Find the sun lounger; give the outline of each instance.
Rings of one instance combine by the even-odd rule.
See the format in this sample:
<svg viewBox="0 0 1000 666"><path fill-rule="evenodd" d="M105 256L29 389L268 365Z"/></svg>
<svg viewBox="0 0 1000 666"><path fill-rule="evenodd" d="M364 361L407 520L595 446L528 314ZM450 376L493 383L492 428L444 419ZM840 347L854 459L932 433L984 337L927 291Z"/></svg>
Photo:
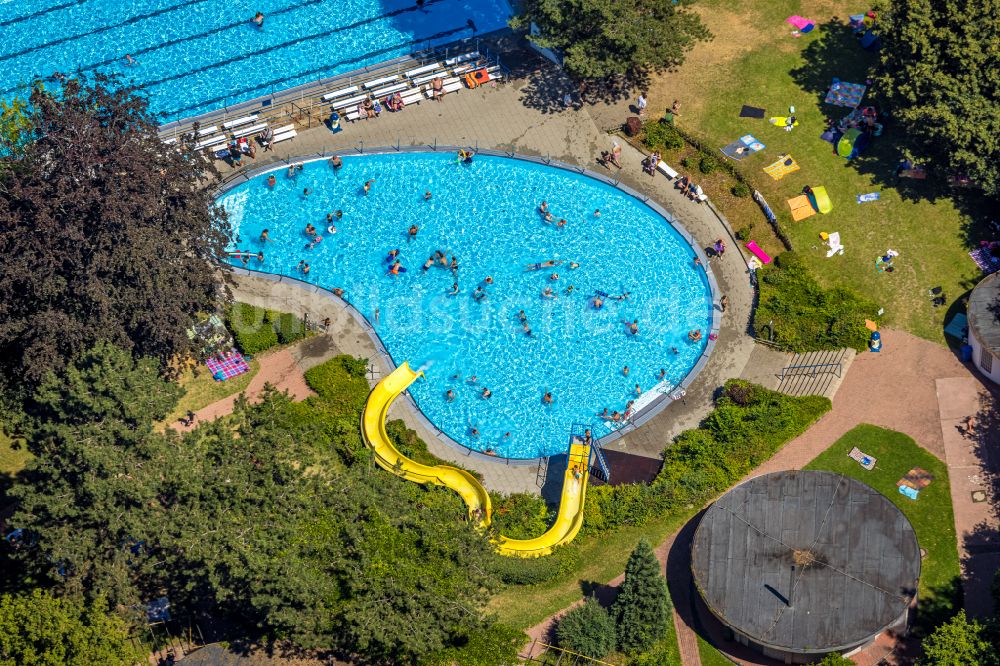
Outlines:
<svg viewBox="0 0 1000 666"><path fill-rule="evenodd" d="M242 125L247 124L253 123L257 118L257 114L254 114L246 116L237 119L228 121L222 124L222 127L228 129Z"/></svg>
<svg viewBox="0 0 1000 666"><path fill-rule="evenodd" d="M360 88L356 85L330 92L322 96L322 101L331 101L349 94L357 92Z"/></svg>
<svg viewBox="0 0 1000 666"><path fill-rule="evenodd" d="M398 75L394 75L390 76L384 77L367 82L364 84L364 88L368 90L389 84L398 81L399 79Z"/></svg>
<svg viewBox="0 0 1000 666"><path fill-rule="evenodd" d="M413 69L405 72L404 76L411 79L417 76L440 69L444 66L439 62Z"/></svg>
<svg viewBox="0 0 1000 666"><path fill-rule="evenodd" d="M672 168L663 161L662 160L658 162L657 169L666 175L671 181L677 178L679 174Z"/></svg>
<svg viewBox="0 0 1000 666"><path fill-rule="evenodd" d="M478 51L474 51L468 53L453 57L445 60L444 63L447 66L452 66L464 62L478 58L480 54Z"/></svg>

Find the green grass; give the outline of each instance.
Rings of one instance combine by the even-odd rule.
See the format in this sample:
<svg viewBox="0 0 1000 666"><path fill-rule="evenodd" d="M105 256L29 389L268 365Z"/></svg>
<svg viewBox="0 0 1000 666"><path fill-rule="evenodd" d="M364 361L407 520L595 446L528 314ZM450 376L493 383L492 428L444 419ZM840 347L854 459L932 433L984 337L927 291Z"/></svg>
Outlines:
<svg viewBox="0 0 1000 666"><path fill-rule="evenodd" d="M669 74L653 84L652 108L668 105L673 97L684 100L684 111L677 124L719 147L750 131L768 148L739 162L739 168L767 199L794 246L824 286L848 286L868 296L886 309L885 323L942 343L946 308L933 309L925 292L932 286L942 286L950 305L972 286L980 273L967 255L969 225L984 205L973 200L932 199L934 184L927 181L902 181L898 186L892 172L899 156L899 138L890 127L861 157L850 162L833 154L832 145L819 139L828 118L842 118L850 109L824 104L823 97L832 77L863 83L873 56L858 47L846 26L846 7L819 0L792 3L777 0L702 0L700 12L715 36L678 74ZM793 223L786 200L799 194L804 185L826 186L834 209L828 214ZM711 191L736 229L751 221L759 230L767 227L763 215L745 200L734 202ZM768 115L784 116L793 104L800 124L790 134L762 120L737 117L742 103L766 108ZM777 183L760 170L787 151L802 167ZM796 40L783 20L792 12L817 20L817 30ZM846 255L827 259L818 232L840 231ZM877 273L873 262L890 247L900 252L893 274ZM854 195L880 190L882 201L858 205ZM972 230L972 242L983 237Z"/></svg>
<svg viewBox="0 0 1000 666"><path fill-rule="evenodd" d="M728 659L711 644L700 635L697 636L700 661L703 666L732 666L733 662Z"/></svg>
<svg viewBox="0 0 1000 666"><path fill-rule="evenodd" d="M216 381L207 367L200 365L196 369L189 369L183 372L178 382L186 391L170 415L163 422L169 424L184 416L189 410L195 412L219 400L246 390L252 379L260 369L260 363L258 357L247 361L251 371L222 382Z"/></svg>
<svg viewBox="0 0 1000 666"><path fill-rule="evenodd" d="M596 584L604 584L622 573L629 556L641 538L645 537L650 543L659 544L679 528L696 512L692 511L687 513L653 520L640 527L625 527L591 537L582 538L578 542L580 566L549 581L532 586L511 586L494 596L489 605L488 611L496 614L499 622L520 629L529 628L580 599L584 592Z"/></svg>
<svg viewBox="0 0 1000 666"><path fill-rule="evenodd" d="M907 435L869 425L860 425L850 431L807 465L806 469L833 471L863 481L883 494L899 507L913 525L920 547L928 553L921 564L917 629L932 626L959 609L962 601L957 583L960 571L947 467L944 463L918 445ZM897 491L896 482L914 467L921 467L934 475L934 481L920 492L918 501L910 500ZM846 454L855 446L878 460L875 469L868 472Z"/></svg>
<svg viewBox="0 0 1000 666"><path fill-rule="evenodd" d="M13 439L0 429L0 475L5 475L14 476L24 468L31 456L24 445L23 440L19 440Z"/></svg>

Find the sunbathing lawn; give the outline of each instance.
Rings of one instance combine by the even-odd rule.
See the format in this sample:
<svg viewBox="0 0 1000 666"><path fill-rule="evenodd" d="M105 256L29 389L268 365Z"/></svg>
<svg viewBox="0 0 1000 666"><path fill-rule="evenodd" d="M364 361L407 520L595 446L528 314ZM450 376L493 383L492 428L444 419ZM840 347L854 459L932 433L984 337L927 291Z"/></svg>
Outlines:
<svg viewBox="0 0 1000 666"><path fill-rule="evenodd" d="M833 471L865 482L882 493L901 509L915 529L920 547L928 552L922 563L919 590L919 610L916 622L918 629L932 626L961 607L961 595L956 586L960 571L947 468L944 463L922 448L907 435L870 425L858 425L807 465L806 469ZM918 500L911 500L897 492L896 482L914 467L921 467L934 475L934 481L920 492ZM866 470L847 455L854 446L878 460L873 471Z"/></svg>
<svg viewBox="0 0 1000 666"><path fill-rule="evenodd" d="M195 370L185 370L178 382L186 391L171 414L165 419L164 423L172 423L186 415L188 410L195 412L217 401L245 390L260 368L259 358L255 357L247 362L251 371L222 382L214 380L208 368L203 364L199 364Z"/></svg>
<svg viewBox="0 0 1000 666"><path fill-rule="evenodd" d="M31 455L24 446L23 440L14 440L0 429L0 476L14 476L24 468L31 456Z"/></svg>
<svg viewBox="0 0 1000 666"><path fill-rule="evenodd" d="M650 109L657 113L679 98L683 104L678 124L719 148L750 132L768 147L742 160L738 166L767 200L793 244L824 285L845 285L867 294L885 308L885 323L942 343L946 311L980 278L979 270L968 256L969 244L986 237L970 220L988 221L981 202L955 202L941 197L935 201L920 198L932 191L933 183L903 179L898 187L892 172L899 156L891 126L860 158L849 161L834 155L832 145L819 139L828 117L841 119L850 109L822 103L832 77L862 84L872 56L858 46L846 25L848 10L860 12L868 7L821 0L700 0L696 6L716 38L697 47L681 70L657 77L650 86ZM804 185L827 187L834 210L793 224L786 200L798 195ZM764 237L767 220L745 199L734 205L731 195L709 192L737 229L751 221ZM776 183L761 170L787 151L802 168ZM840 231L846 254L827 260L818 233ZM793 13L805 16L817 22L815 31L795 39L784 19ZM799 124L790 134L767 123L767 116L786 116L789 106L794 104ZM875 272L875 258L890 248L900 251L893 274ZM926 289L942 285L949 307L932 308ZM743 103L767 109L765 120L737 117ZM856 194L881 191L880 202L857 204ZM680 156L665 155L668 162Z"/></svg>

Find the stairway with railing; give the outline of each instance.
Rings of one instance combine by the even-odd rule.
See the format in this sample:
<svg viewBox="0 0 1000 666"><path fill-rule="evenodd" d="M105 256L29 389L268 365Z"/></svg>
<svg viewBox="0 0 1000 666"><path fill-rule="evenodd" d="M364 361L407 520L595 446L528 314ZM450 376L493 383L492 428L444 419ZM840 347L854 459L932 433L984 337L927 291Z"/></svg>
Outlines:
<svg viewBox="0 0 1000 666"><path fill-rule="evenodd" d="M813 395L827 395L838 381L843 378L846 363L853 358L853 349L839 349L804 353L793 356L790 364L784 367L778 375L779 382L777 390L788 395L796 396Z"/></svg>

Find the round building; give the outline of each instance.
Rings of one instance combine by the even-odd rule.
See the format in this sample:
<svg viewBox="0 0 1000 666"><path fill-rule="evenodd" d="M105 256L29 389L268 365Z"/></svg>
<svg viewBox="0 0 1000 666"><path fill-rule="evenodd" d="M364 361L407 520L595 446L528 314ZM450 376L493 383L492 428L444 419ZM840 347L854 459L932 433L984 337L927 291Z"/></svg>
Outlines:
<svg viewBox="0 0 1000 666"><path fill-rule="evenodd" d="M697 589L708 610L732 632L736 641L786 663L807 663L832 652L848 655L868 645L886 629L906 629L909 608L916 597L921 565L919 544L911 524L898 508L878 491L859 481L838 474L815 471L787 471L758 476L730 490L704 512L692 544L692 574Z"/></svg>
<svg viewBox="0 0 1000 666"><path fill-rule="evenodd" d="M972 349L972 360L981 373L1000 385L1000 271L985 278L975 287L970 296L968 306L968 342Z"/></svg>

